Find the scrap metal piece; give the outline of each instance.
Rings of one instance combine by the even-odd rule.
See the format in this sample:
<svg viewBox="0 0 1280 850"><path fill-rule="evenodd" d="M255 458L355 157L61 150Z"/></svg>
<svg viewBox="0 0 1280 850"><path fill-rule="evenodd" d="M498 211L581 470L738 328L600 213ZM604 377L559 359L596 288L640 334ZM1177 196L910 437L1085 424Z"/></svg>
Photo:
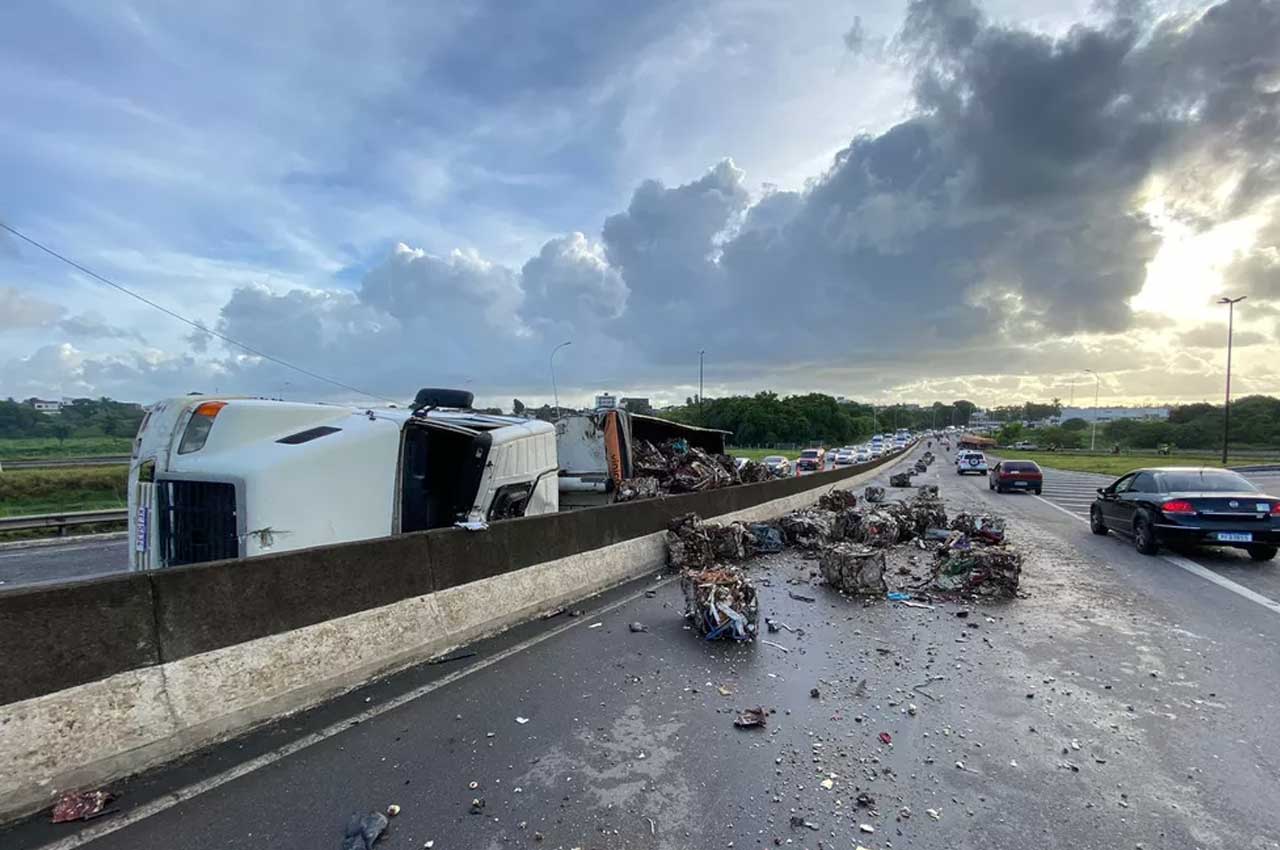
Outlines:
<svg viewBox="0 0 1280 850"><path fill-rule="evenodd" d="M870 503L879 503L884 501L885 497L885 488L878 486L867 486L864 491L864 500Z"/></svg>
<svg viewBox="0 0 1280 850"><path fill-rule="evenodd" d="M80 792L66 792L59 797L52 810L51 823L61 823L80 820L88 820L103 814L105 807L115 796L110 792L103 790Z"/></svg>
<svg viewBox="0 0 1280 850"><path fill-rule="evenodd" d="M706 640L722 639L753 640L757 637L759 609L756 588L739 570L728 567L700 570L688 570L681 575L681 585L685 600L685 615Z"/></svg>
<svg viewBox="0 0 1280 850"><path fill-rule="evenodd" d="M911 471L891 474L889 478L889 483L891 487L911 487Z"/></svg>
<svg viewBox="0 0 1280 850"><path fill-rule="evenodd" d="M879 549L846 543L841 543L824 550L820 559L820 567L824 580L834 588L848 594L882 596L888 591L885 575L886 562L884 548Z"/></svg>

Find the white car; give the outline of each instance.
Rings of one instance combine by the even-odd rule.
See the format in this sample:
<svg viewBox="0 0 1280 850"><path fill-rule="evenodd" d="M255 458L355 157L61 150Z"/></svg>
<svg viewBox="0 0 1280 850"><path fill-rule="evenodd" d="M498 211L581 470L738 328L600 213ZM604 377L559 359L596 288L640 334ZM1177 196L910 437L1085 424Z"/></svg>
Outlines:
<svg viewBox="0 0 1280 850"><path fill-rule="evenodd" d="M956 453L955 462L957 474L975 473L986 476L988 470L987 462L985 456L981 451L969 450L963 450Z"/></svg>
<svg viewBox="0 0 1280 850"><path fill-rule="evenodd" d="M870 450L864 447L858 450L855 455L855 463L860 463L858 464L869 462L872 458Z"/></svg>
<svg viewBox="0 0 1280 850"><path fill-rule="evenodd" d="M838 466L851 465L854 461L854 453L852 449L846 447L838 450L834 453L834 464Z"/></svg>

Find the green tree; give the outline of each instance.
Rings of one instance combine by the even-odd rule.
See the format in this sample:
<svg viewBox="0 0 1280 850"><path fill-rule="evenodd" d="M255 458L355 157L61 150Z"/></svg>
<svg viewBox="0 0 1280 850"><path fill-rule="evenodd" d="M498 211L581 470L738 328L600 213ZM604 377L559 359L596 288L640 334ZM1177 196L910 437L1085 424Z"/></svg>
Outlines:
<svg viewBox="0 0 1280 850"><path fill-rule="evenodd" d="M1082 418L1074 417L1065 421L1061 424L1061 428L1071 431L1077 432L1086 430L1089 426L1089 422Z"/></svg>

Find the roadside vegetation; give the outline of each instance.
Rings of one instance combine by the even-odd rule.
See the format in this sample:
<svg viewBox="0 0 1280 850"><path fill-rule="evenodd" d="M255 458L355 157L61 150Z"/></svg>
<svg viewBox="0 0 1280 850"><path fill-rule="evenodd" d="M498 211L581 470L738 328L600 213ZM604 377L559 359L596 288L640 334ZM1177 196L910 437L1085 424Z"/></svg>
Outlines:
<svg viewBox="0 0 1280 850"><path fill-rule="evenodd" d="M992 456L1002 459L1031 460L1046 468L1095 473L1118 476L1137 468L1159 466L1202 466L1221 467L1220 456L1216 458L1204 453L1179 453L1171 455L1147 454L1072 454L1042 451L1020 451L1005 449L998 449L991 452Z"/></svg>
<svg viewBox="0 0 1280 850"><path fill-rule="evenodd" d="M17 470L0 472L0 516L13 516L81 510L91 510L126 507L128 466L103 466L58 469Z"/></svg>
<svg viewBox="0 0 1280 850"><path fill-rule="evenodd" d="M728 449L728 454L734 457L743 457L759 463L766 456L780 455L794 461L799 455L800 449L747 448L740 448L732 447Z"/></svg>
<svg viewBox="0 0 1280 850"><path fill-rule="evenodd" d="M105 397L100 399L78 398L63 404L59 411L51 413L37 411L28 401L0 400L0 440L35 439L34 443L24 446L23 455L9 454L7 446L0 459L70 456L74 453L67 449L75 441L87 438L108 438L100 443L81 443L77 449L82 453L92 445L95 454L112 454L127 453L130 439L136 434L144 414L140 405L115 401Z"/></svg>
<svg viewBox="0 0 1280 850"><path fill-rule="evenodd" d="M0 462L11 460L36 460L121 455L129 455L133 440L129 437L97 437L69 437L62 441L51 437L34 437L0 438Z"/></svg>

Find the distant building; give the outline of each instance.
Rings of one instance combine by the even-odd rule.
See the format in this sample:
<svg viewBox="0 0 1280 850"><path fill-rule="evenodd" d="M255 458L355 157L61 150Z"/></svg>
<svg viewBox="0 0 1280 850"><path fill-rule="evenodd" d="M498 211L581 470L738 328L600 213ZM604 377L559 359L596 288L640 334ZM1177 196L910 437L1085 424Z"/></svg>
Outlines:
<svg viewBox="0 0 1280 850"><path fill-rule="evenodd" d="M609 393L603 393L596 396L594 405L595 409L613 409L617 407L617 398Z"/></svg>
<svg viewBox="0 0 1280 850"><path fill-rule="evenodd" d="M1059 422L1077 418L1090 422L1106 422L1118 420L1154 420L1158 421L1167 420L1169 413L1169 407L1064 407L1059 418Z"/></svg>
<svg viewBox="0 0 1280 850"><path fill-rule="evenodd" d="M63 406L63 402L54 400L44 400L34 397L26 401L38 412L49 414L58 414Z"/></svg>

